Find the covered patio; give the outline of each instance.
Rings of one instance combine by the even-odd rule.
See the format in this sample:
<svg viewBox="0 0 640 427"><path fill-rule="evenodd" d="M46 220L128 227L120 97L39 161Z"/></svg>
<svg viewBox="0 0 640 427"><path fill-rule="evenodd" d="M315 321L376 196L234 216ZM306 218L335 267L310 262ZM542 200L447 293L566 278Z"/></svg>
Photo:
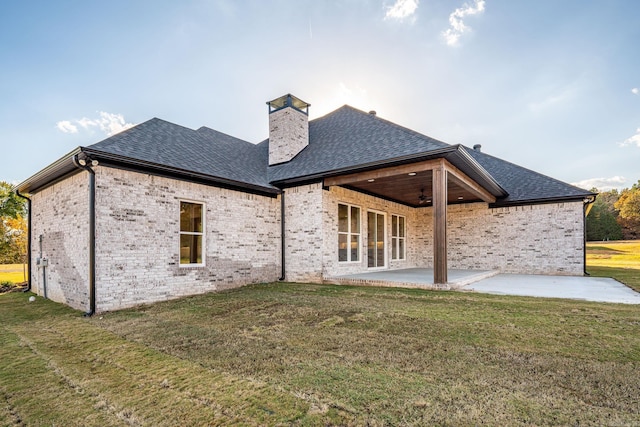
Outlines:
<svg viewBox="0 0 640 427"><path fill-rule="evenodd" d="M409 163L368 170L325 178L323 182L324 187L338 186L415 208L433 208L433 268L416 268L398 271L381 271L329 278L329 282L341 282L359 280L372 285L376 282L383 283L389 282L410 284L415 287L448 289L458 287L498 273L489 271L457 270L448 268L447 249L447 205L484 202L488 204L494 204L498 197L505 196L506 192L500 186L461 146L454 146L432 153L428 157Z"/></svg>

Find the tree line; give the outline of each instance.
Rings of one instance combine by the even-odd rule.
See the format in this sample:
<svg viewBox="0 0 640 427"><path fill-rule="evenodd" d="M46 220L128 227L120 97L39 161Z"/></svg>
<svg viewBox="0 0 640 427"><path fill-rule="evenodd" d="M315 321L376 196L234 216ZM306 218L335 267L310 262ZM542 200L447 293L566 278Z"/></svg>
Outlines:
<svg viewBox="0 0 640 427"><path fill-rule="evenodd" d="M586 226L587 240L592 241L615 240L633 240L640 239L640 180L631 187L620 191L615 189L599 193L586 219ZM591 191L598 192L594 187Z"/></svg>

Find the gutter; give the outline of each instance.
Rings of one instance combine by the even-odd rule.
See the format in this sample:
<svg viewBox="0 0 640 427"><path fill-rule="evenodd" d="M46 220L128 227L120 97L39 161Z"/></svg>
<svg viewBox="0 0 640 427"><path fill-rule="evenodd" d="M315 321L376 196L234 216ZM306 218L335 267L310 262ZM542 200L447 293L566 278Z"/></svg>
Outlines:
<svg viewBox="0 0 640 427"><path fill-rule="evenodd" d="M82 147L82 152L93 159L100 159L100 161L105 162L112 166L139 172L143 170L157 175L190 181L206 183L241 191L250 192L271 197L276 197L281 191L277 188L272 186L268 187L263 185L238 181L197 172L159 164L96 150L89 148Z"/></svg>
<svg viewBox="0 0 640 427"><path fill-rule="evenodd" d="M73 156L73 163L77 168L85 170L89 173L89 311L83 314L84 317L90 317L95 313L96 305L96 292L95 269L95 248L96 244L95 233L95 172L90 166L98 166L98 161L91 159L82 153Z"/></svg>
<svg viewBox="0 0 640 427"><path fill-rule="evenodd" d="M586 220L589 213L597 196L596 194L583 198L583 213L584 211L583 222L583 265L584 275L589 276L591 275L587 271L587 224Z"/></svg>
<svg viewBox="0 0 640 427"><path fill-rule="evenodd" d="M285 252L286 247L285 234L286 227L285 226L285 192L286 191L282 190L281 195L281 275L278 280L280 281L284 281L286 276L286 272L285 263L286 259Z"/></svg>
<svg viewBox="0 0 640 427"><path fill-rule="evenodd" d="M27 232L28 232L27 239L27 261L28 275L27 288L22 292L27 292L31 291L32 285L32 274L31 270L32 262L31 260L32 256L31 252L32 244L32 217L31 198L26 196L22 195L18 189L15 189L15 194L19 197L25 199L27 202L28 209Z"/></svg>

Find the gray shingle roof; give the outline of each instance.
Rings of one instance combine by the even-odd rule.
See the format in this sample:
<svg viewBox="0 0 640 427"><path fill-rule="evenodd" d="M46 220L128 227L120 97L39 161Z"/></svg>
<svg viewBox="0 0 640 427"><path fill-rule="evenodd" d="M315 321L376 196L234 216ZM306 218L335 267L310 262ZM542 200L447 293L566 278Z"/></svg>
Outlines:
<svg viewBox="0 0 640 427"><path fill-rule="evenodd" d="M311 177L315 178L356 169L369 165L382 165L442 152L455 147L349 106L344 106L327 115L309 122L309 145L288 163L268 167L268 139L256 145L205 127L193 130L156 118L150 120L88 147L89 150L142 161L148 164L165 166L176 170L196 173L270 191L276 190L274 184ZM498 200L496 205L503 205L550 200L566 200L584 197L592 193L481 152L461 146L479 165L478 170L489 175L508 195Z"/></svg>
<svg viewBox="0 0 640 427"><path fill-rule="evenodd" d="M205 127L194 130L159 119L155 118L88 147L90 150L111 154L186 171L194 172L231 181L274 189L267 180L268 147L256 145L248 142Z"/></svg>
<svg viewBox="0 0 640 427"><path fill-rule="evenodd" d="M346 105L323 117L309 122L309 145L290 162L269 167L269 177L272 183L298 177L339 170L420 153L424 153L441 148L450 147L450 145L421 134Z"/></svg>
<svg viewBox="0 0 640 427"><path fill-rule="evenodd" d="M423 155L452 146L380 118L348 106L345 106L323 117L309 122L309 146L288 163L273 166L269 168L269 178L271 182L284 181L307 176L316 176L350 168L356 168L363 165L395 161L402 158ZM592 193L481 152L461 146L509 195L496 201L496 205L504 205L547 200L578 199L592 194ZM260 144L268 145L268 140Z"/></svg>
<svg viewBox="0 0 640 427"><path fill-rule="evenodd" d="M470 149L465 147L467 151L501 186L508 193L507 197L499 199L495 204L500 205L505 205L530 201L538 201L562 199L578 199L593 195L591 192L571 185L498 158L476 150Z"/></svg>

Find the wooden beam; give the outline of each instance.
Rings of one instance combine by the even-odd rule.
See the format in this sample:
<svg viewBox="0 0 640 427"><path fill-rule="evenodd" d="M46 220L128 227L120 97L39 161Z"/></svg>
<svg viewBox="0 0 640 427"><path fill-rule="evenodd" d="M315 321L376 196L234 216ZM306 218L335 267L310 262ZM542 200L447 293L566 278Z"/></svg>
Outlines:
<svg viewBox="0 0 640 427"><path fill-rule="evenodd" d="M433 182L434 236L434 284L446 284L448 280L447 273L447 175L447 169L445 166L445 161L441 160L440 167L433 169Z"/></svg>
<svg viewBox="0 0 640 427"><path fill-rule="evenodd" d="M442 159L434 159L421 162L384 168L363 172L355 173L327 178L324 179L323 186L336 186L350 184L365 181L371 179L376 179L393 176L406 174L416 172L416 173L431 170L442 165Z"/></svg>
<svg viewBox="0 0 640 427"><path fill-rule="evenodd" d="M466 190L477 196L482 200L488 203L493 203L496 201L496 197L491 194L461 171L450 163L446 161L445 162L446 169L448 173L448 178Z"/></svg>

